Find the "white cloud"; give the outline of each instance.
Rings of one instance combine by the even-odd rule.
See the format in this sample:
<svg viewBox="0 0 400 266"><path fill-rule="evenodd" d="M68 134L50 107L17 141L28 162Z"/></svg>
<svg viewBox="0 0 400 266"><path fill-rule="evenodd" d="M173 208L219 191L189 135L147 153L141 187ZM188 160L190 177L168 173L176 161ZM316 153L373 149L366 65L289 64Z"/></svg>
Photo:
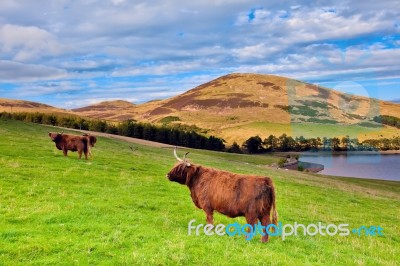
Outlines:
<svg viewBox="0 0 400 266"><path fill-rule="evenodd" d="M291 10L276 10L272 12L265 9L258 9L250 13L254 17L249 20L249 13L241 13L237 18L236 25L254 33L255 37L260 38L264 35L271 43L286 44L291 46L297 43L304 43L339 38L351 38L378 31L384 31L394 26L391 17L387 17L387 12L382 11L378 11L365 17L363 13L355 14L345 15L345 10L338 10L332 11L334 8L322 8L317 6L309 8L299 8Z"/></svg>
<svg viewBox="0 0 400 266"><path fill-rule="evenodd" d="M261 44L251 45L236 49L232 49L232 51L233 55L237 57L240 60L265 59L272 54L281 51L282 47L272 45L263 43L259 43Z"/></svg>
<svg viewBox="0 0 400 266"><path fill-rule="evenodd" d="M27 61L40 58L42 56L59 54L62 50L62 46L56 40L54 36L47 31L34 26L21 26L9 24L6 24L0 27L0 48L3 53L10 54L15 61Z"/></svg>
<svg viewBox="0 0 400 266"><path fill-rule="evenodd" d="M67 78L67 72L61 69L58 69L53 67L49 67L41 65L30 64L26 64L10 61L0 60L0 80L3 82L20 82L35 81L57 79Z"/></svg>
<svg viewBox="0 0 400 266"><path fill-rule="evenodd" d="M111 0L111 1L114 5L118 5L123 3L126 1L124 0Z"/></svg>
<svg viewBox="0 0 400 266"><path fill-rule="evenodd" d="M176 74L180 72L187 72L194 71L199 69L203 66L214 63L216 61L212 59L205 60L194 61L176 62L164 62L156 64L141 65L130 67L123 68L116 70L112 72L111 76L116 77L130 76L149 75L169 75Z"/></svg>
<svg viewBox="0 0 400 266"><path fill-rule="evenodd" d="M376 79L383 76L387 75L388 78L394 76L398 73L398 67L397 62L400 57L400 49L386 49L383 47L373 45L369 47L364 48L357 46L352 46L343 51L339 48L330 46L322 47L314 45L310 45L299 53L291 53L282 58L263 64L259 63L255 65L249 64L229 69L234 72L244 72L271 73L299 79L323 79L344 80L366 78Z"/></svg>

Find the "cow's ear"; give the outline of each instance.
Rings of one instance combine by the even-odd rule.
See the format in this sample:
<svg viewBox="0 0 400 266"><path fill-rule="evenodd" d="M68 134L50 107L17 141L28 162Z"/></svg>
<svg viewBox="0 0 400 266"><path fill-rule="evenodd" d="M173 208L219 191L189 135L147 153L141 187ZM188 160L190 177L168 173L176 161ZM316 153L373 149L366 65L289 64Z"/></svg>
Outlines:
<svg viewBox="0 0 400 266"><path fill-rule="evenodd" d="M51 136L51 132L48 132L48 136L52 137Z"/></svg>

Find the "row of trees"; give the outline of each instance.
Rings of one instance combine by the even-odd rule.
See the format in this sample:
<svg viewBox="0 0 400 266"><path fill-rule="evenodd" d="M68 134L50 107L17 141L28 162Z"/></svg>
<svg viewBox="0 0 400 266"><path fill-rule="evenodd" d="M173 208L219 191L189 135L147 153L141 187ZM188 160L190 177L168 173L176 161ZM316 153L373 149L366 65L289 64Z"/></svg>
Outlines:
<svg viewBox="0 0 400 266"><path fill-rule="evenodd" d="M69 116L52 114L38 113L28 113L24 112L16 113L10 113L5 112L0 113L0 117L10 119L69 128L87 130L107 133L137 138L169 144L194 148L221 151L225 149L224 141L222 139L211 136L207 137L197 133L189 127L186 131L184 127L177 127L157 126L147 123L139 123L133 120L130 120L119 123L113 123L97 119L87 119L77 116Z"/></svg>
<svg viewBox="0 0 400 266"><path fill-rule="evenodd" d="M225 150L224 140L213 136L207 137L196 132L195 127L185 127L183 126L173 127L165 125L159 126L147 123L140 123L133 120L129 120L119 123L113 123L97 119L87 119L77 116L68 116L59 114L31 113L24 112L16 113L2 112L0 117L17 120L42 124L107 133L137 138L169 144L201 149L224 151L236 153L249 152L247 153L280 152L295 151L299 152L306 151L361 151L384 150L400 150L400 137L373 139L364 140L361 144L358 139L347 136L340 138L305 138L301 136L294 138L285 134L278 137L271 135L263 140L258 136L251 137L240 146L236 143ZM398 118L386 116L380 116L380 122L391 123L398 123Z"/></svg>
<svg viewBox="0 0 400 266"><path fill-rule="evenodd" d="M271 135L267 138L263 140L258 136L251 137L243 143L242 148L246 150L249 153L278 152L297 151L295 152L310 151L365 151L388 150L400 150L400 137L394 137L390 139L386 138L365 140L360 143L358 139L347 136L340 138L335 137L333 138L310 138L298 137L294 138L285 134L278 137ZM236 151L239 146L236 143L230 148Z"/></svg>
<svg viewBox="0 0 400 266"><path fill-rule="evenodd" d="M382 116L378 116L374 117L374 121L379 123L395 127L400 128L400 118L395 117L386 115L380 115Z"/></svg>

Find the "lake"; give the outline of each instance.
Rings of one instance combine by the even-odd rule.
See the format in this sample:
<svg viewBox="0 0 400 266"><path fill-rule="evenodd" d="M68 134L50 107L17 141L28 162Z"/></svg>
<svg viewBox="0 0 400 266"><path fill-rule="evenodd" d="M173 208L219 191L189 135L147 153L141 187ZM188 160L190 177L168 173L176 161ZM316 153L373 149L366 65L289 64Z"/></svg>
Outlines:
<svg viewBox="0 0 400 266"><path fill-rule="evenodd" d="M386 154L382 155L376 154L359 154L343 155L321 154L317 153L315 154L302 154L299 159L300 161L320 164L324 165L324 170L318 173L327 175L353 177L375 179L379 179L400 181L400 154Z"/></svg>

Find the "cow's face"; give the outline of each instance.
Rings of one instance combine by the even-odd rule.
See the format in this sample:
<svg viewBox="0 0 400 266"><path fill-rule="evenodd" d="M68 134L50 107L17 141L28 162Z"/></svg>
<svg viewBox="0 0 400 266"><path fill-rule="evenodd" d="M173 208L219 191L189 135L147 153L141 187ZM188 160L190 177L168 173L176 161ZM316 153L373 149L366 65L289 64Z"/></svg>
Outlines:
<svg viewBox="0 0 400 266"><path fill-rule="evenodd" d="M62 134L58 133L49 132L48 134L52 141L55 142L59 141L61 139L61 135Z"/></svg>
<svg viewBox="0 0 400 266"><path fill-rule="evenodd" d="M90 147L91 145L93 147L95 144L97 140L95 136L88 136L89 140Z"/></svg>
<svg viewBox="0 0 400 266"><path fill-rule="evenodd" d="M191 171L190 170L191 166L192 167L189 163L189 166L186 162L182 162L178 164L172 169L170 171L167 175L167 178L171 181L177 182L181 184L186 184L186 181Z"/></svg>

